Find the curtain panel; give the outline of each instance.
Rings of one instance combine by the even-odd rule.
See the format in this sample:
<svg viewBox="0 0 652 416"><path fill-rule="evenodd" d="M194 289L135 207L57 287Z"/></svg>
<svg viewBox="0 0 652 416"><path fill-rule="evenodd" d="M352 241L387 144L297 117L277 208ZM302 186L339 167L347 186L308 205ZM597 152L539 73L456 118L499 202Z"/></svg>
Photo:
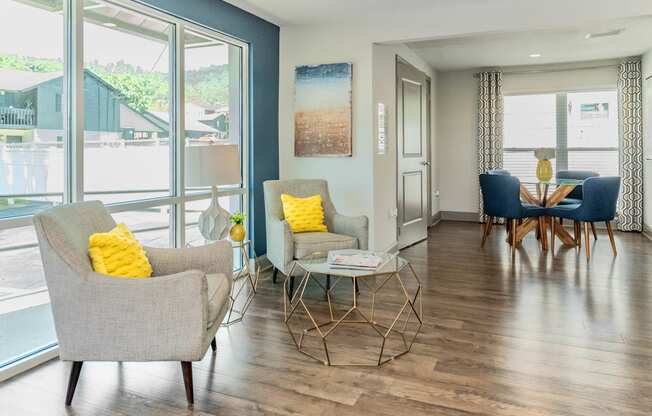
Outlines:
<svg viewBox="0 0 652 416"><path fill-rule="evenodd" d="M484 173L489 170L502 168L503 162L503 120L504 116L502 86L502 72L497 71L479 73L479 100L478 123L478 174ZM484 217L482 195L480 192L480 202L479 207L480 221L484 223Z"/></svg>
<svg viewBox="0 0 652 416"><path fill-rule="evenodd" d="M643 231L643 145L642 79L641 59L637 58L624 61L619 65L618 91L621 111L620 133L621 137L620 154L620 173L622 180L619 208L618 226L621 231Z"/></svg>

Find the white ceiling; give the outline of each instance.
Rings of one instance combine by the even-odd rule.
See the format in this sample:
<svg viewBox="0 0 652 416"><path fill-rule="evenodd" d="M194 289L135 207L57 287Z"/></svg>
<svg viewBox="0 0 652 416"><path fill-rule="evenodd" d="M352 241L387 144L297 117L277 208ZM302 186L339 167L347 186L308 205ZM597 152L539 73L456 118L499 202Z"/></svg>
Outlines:
<svg viewBox="0 0 652 416"><path fill-rule="evenodd" d="M326 0L225 0L282 27L311 26L322 31L333 31L334 36L348 33L371 42L388 43L405 43L438 70L450 70L484 67L574 62L607 59L640 54L652 48L652 0ZM615 37L586 40L585 35L589 32L603 32L622 28L626 31ZM533 53L542 54L537 60L528 57Z"/></svg>
<svg viewBox="0 0 652 416"><path fill-rule="evenodd" d="M616 58L638 55L652 48L652 16L638 18L614 20L597 24L586 25L575 27L522 32L485 34L462 37L408 43L407 45L426 60L434 68L441 71L486 67L576 62ZM603 33L619 29L624 29L619 35L600 38L586 39L587 33ZM541 54L539 58L530 58L529 54Z"/></svg>
<svg viewBox="0 0 652 416"><path fill-rule="evenodd" d="M448 7L463 4L469 6L487 4L487 2L494 2L515 1L513 0L226 0L226 1L278 25L299 25L350 22L381 14L392 13L409 8L410 11L421 13L431 11L441 7ZM534 1L532 0L519 0L523 1Z"/></svg>

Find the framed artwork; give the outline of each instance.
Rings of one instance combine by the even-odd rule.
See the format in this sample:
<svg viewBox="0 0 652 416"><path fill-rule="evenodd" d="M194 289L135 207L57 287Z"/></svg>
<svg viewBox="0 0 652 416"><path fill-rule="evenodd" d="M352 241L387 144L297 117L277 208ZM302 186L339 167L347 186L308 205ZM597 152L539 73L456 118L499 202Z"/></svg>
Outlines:
<svg viewBox="0 0 652 416"><path fill-rule="evenodd" d="M295 68L294 145L295 157L344 157L352 155L352 63L336 63L307 66L299 66Z"/></svg>

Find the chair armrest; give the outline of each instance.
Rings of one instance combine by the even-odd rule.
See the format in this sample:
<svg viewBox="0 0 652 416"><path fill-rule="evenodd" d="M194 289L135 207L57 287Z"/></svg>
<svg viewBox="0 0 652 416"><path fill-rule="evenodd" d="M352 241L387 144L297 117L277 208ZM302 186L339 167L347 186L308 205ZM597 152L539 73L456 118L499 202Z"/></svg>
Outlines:
<svg viewBox="0 0 652 416"><path fill-rule="evenodd" d="M369 233L368 220L367 216L363 215L359 216L347 216L336 213L333 217L333 232L337 234L342 234L358 238L358 244L360 249L365 250L368 248L368 237Z"/></svg>
<svg viewBox="0 0 652 416"><path fill-rule="evenodd" d="M200 270L207 274L216 273L222 273L228 277L231 277L233 272L233 250L231 245L227 240L222 240L208 245L196 247L182 248L164 248L144 247L155 276L159 276L180 273L190 269Z"/></svg>
<svg viewBox="0 0 652 416"><path fill-rule="evenodd" d="M267 218L267 257L276 267L280 269L282 273L287 274L287 268L294 258L294 245L293 234L287 221L269 218Z"/></svg>
<svg viewBox="0 0 652 416"><path fill-rule="evenodd" d="M204 336L207 329L208 309L206 274L198 270L189 270L184 272L160 277L140 279L117 278L91 272L69 287L69 296L74 296L75 301L57 307L57 333L60 345L60 355L63 360L88 361L148 361L157 360L192 361L201 359L205 351Z"/></svg>

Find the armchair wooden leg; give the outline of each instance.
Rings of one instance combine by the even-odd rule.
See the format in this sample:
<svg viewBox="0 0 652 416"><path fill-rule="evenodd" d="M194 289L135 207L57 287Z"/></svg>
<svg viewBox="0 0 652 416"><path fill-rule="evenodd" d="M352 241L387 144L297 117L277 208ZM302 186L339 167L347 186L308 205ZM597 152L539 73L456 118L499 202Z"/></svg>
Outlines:
<svg viewBox="0 0 652 416"><path fill-rule="evenodd" d="M273 284L276 284L277 280L278 270L276 267L273 267L273 274L272 278Z"/></svg>
<svg viewBox="0 0 652 416"><path fill-rule="evenodd" d="M615 256L617 256L617 251L614 237L612 228L611 223L610 221L605 221L611 245L613 254Z"/></svg>
<svg viewBox="0 0 652 416"><path fill-rule="evenodd" d="M596 240L598 239L596 230L595 225L592 221L590 224L592 232L595 241Z"/></svg>
<svg viewBox="0 0 652 416"><path fill-rule="evenodd" d="M330 274L327 274L326 277L326 287L324 295L327 300L328 297L328 292L330 291L331 283L331 278Z"/></svg>
<svg viewBox="0 0 652 416"><path fill-rule="evenodd" d="M193 384L192 373L192 363L187 361L182 361L181 363L184 382L187 401L191 406L194 402Z"/></svg>
<svg viewBox="0 0 652 416"><path fill-rule="evenodd" d="M213 352L215 352L217 348L216 341L215 337L214 337L211 342L211 348Z"/></svg>
<svg viewBox="0 0 652 416"><path fill-rule="evenodd" d="M294 289L295 278L294 276L290 276L290 282L288 292L288 297L291 301Z"/></svg>
<svg viewBox="0 0 652 416"><path fill-rule="evenodd" d="M482 241L481 246L483 247L485 243L486 239L489 234L491 230L493 219L493 217L489 216L486 219L486 223L485 223Z"/></svg>
<svg viewBox="0 0 652 416"><path fill-rule="evenodd" d="M66 406L70 406L75 392L76 387L80 374L83 363L83 361L73 361L70 373L69 379L66 396L65 403Z"/></svg>
<svg viewBox="0 0 652 416"><path fill-rule="evenodd" d="M583 222L584 231L585 243L585 247L587 259L588 261L590 258L590 252L589 233L589 223L587 222Z"/></svg>

